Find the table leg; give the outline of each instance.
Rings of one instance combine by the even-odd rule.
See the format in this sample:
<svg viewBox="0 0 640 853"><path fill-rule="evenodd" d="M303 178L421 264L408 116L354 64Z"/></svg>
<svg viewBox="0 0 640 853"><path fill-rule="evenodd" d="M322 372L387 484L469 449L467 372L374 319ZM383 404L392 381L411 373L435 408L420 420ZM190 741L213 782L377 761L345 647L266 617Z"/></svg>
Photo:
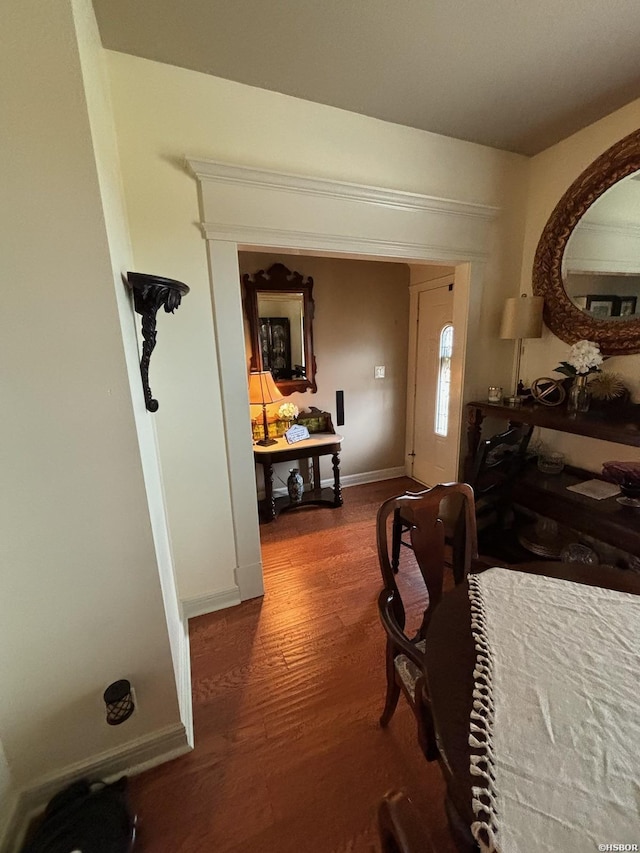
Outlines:
<svg viewBox="0 0 640 853"><path fill-rule="evenodd" d="M273 521L276 517L275 501L273 495L273 466L268 464L264 466L265 497L264 505L265 521Z"/></svg>
<svg viewBox="0 0 640 853"><path fill-rule="evenodd" d="M322 488L321 487L320 465L318 456L313 456L310 461L310 465L312 473L312 484L311 486L312 490L318 489Z"/></svg>
<svg viewBox="0 0 640 853"><path fill-rule="evenodd" d="M343 502L341 490L339 466L340 465L339 454L337 452L332 455L332 464L334 476L334 506L342 506Z"/></svg>

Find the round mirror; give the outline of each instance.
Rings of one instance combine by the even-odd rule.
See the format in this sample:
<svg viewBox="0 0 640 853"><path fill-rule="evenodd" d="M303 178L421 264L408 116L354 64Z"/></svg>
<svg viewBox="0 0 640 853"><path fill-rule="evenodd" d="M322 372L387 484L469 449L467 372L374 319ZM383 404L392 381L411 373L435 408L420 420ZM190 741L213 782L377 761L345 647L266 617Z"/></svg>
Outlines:
<svg viewBox="0 0 640 853"><path fill-rule="evenodd" d="M640 307L640 175L636 172L623 179L603 193L584 214L569 237L563 256L563 280L566 291L573 303L592 317L618 322L634 317Z"/></svg>
<svg viewBox="0 0 640 853"><path fill-rule="evenodd" d="M544 318L548 328L568 344L584 338L597 342L605 355L640 353L640 131L636 131L606 151L571 185L554 210L544 230L536 252L533 273L533 292L545 299Z"/></svg>

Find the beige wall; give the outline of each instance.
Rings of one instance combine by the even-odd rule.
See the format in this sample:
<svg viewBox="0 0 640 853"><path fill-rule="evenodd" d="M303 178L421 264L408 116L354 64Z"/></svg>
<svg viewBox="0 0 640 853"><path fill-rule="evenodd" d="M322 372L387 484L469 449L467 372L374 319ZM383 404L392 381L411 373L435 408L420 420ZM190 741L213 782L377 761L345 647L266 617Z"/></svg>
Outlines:
<svg viewBox="0 0 640 853"><path fill-rule="evenodd" d="M254 273L278 261L314 280L315 317L313 326L314 342L317 364L317 393L294 394L287 398L301 409L314 406L332 413L335 427L335 393L343 389L345 402L345 425L336 429L345 439L341 456L341 471L344 476L402 467L404 463L404 439L409 308L408 267L404 264L298 256L283 256L241 252L239 258L241 273ZM374 365L386 365L386 374L383 380L374 379ZM323 477L330 476L330 462L324 459ZM278 474L286 480L287 465Z"/></svg>
<svg viewBox="0 0 640 853"><path fill-rule="evenodd" d="M163 600L176 684L189 680L188 646L188 633L178 601L157 445L154 418L146 411L140 378L138 338L140 319L134 312L130 292L122 283L133 263L119 162L106 64L91 3L86 0L72 0L79 39L80 60L108 243L116 302L120 323L125 361L132 397L133 411ZM190 732L192 728L190 690L183 690L178 693L181 706L181 716Z"/></svg>
<svg viewBox="0 0 640 853"><path fill-rule="evenodd" d="M214 593L234 585L235 552L231 530L230 489L223 437L220 388L205 245L197 225L200 220L196 184L183 167L185 156L216 160L500 206L483 271L475 280L472 296L474 350L483 358L471 357L466 378L471 396L489 384L506 384L513 344L496 339L503 296L515 287L520 272L524 208L525 158L385 122L118 53L108 53L118 140L136 268L173 277L188 283L192 288L175 317L162 317L152 365L152 384L160 403L157 421L171 532L181 598ZM349 224L335 223L338 233Z"/></svg>
<svg viewBox="0 0 640 853"><path fill-rule="evenodd" d="M521 280L522 292L531 292L531 280L533 261L539 238L550 214L564 192L586 167L610 146L640 125L640 99L533 158L530 163L529 188ZM598 472L603 462L609 460L640 460L640 451L635 448L552 432L545 431L541 434L544 441L565 453L570 463ZM542 339L525 342L521 374L528 382L540 376L560 375L553 373L553 368L566 358L570 346L556 338L545 326ZM635 401L640 401L640 355L613 357L606 362L606 369L623 375L632 392Z"/></svg>
<svg viewBox="0 0 640 853"><path fill-rule="evenodd" d="M12 775L1 742L0 743L0 844L1 842L7 825L11 817L15 802L16 793L13 784Z"/></svg>
<svg viewBox="0 0 640 853"><path fill-rule="evenodd" d="M7 0L2 11L6 43L0 56L4 123L12 130L2 138L4 163L2 222L3 305L1 319L3 410L0 445L3 449L0 516L3 525L2 588L0 603L0 738L16 787L22 789L77 762L87 762L104 753L115 752L180 722L176 687L124 351L114 280L77 41L96 59L102 56L91 25L90 6L65 2L44 5L36 0ZM102 693L110 681L129 677L136 688L140 710L122 727L106 726ZM79 37L73 20L73 5L78 13Z"/></svg>

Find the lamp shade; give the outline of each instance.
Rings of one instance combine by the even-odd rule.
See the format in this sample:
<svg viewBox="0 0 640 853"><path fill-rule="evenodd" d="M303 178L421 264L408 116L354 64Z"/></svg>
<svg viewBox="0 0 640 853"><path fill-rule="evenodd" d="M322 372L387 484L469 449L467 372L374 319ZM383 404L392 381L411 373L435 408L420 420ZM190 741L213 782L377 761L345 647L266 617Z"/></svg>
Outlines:
<svg viewBox="0 0 640 853"><path fill-rule="evenodd" d="M276 402L282 399L282 395L276 386L270 371L262 371L249 373L249 393L251 405L264 405Z"/></svg>
<svg viewBox="0 0 640 853"><path fill-rule="evenodd" d="M544 299L538 296L529 297L522 295L521 297L507 298L504 308L500 332L500 339L512 339L539 338L542 334L542 315Z"/></svg>

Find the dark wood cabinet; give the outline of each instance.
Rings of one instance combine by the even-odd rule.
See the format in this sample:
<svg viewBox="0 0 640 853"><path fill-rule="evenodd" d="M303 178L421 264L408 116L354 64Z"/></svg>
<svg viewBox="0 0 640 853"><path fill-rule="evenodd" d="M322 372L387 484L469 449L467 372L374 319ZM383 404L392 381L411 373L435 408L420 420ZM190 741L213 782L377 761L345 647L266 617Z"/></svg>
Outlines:
<svg viewBox="0 0 640 853"><path fill-rule="evenodd" d="M598 500L568 490L568 486L590 479L603 479L596 473L568 466L559 474L545 474L539 471L534 462L526 465L513 490L513 503L541 516L555 520L561 525L605 543L629 554L640 557L640 510L623 506L614 497ZM569 415L563 409L522 406L517 408L486 402L473 402L468 404L468 455L465 470L470 470L482 433L482 425L485 417L505 419L510 425L527 424L568 433L591 437L630 446L640 447L640 422L629 418L592 412L579 415Z"/></svg>
<svg viewBox="0 0 640 853"><path fill-rule="evenodd" d="M511 424L527 424L568 433L585 436L626 445L640 447L640 406L630 406L626 409L617 411L611 410L591 411L581 414L568 414L563 407L545 407L534 405L524 405L517 407L506 406L500 403L472 402L467 405L468 419L468 446L470 455L474 455L480 439L482 423L486 416L490 416L505 419Z"/></svg>

